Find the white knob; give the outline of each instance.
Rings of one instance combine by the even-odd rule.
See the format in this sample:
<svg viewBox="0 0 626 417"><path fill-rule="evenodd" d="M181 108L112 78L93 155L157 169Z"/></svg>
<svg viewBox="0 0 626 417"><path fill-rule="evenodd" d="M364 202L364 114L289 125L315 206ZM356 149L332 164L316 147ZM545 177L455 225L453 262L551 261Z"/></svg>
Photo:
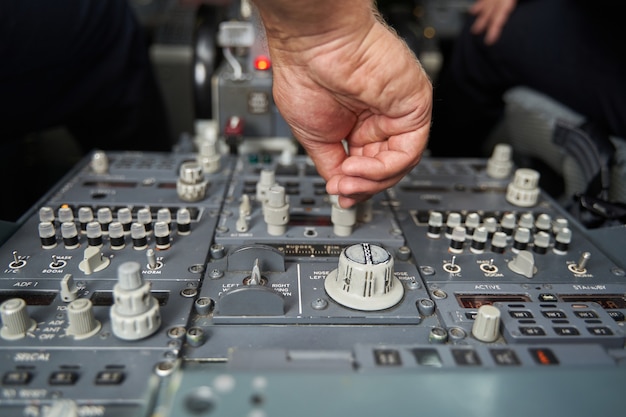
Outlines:
<svg viewBox="0 0 626 417"><path fill-rule="evenodd" d="M144 338L156 332L161 324L161 319L158 301L150 293L151 286L149 282L144 282L141 273L141 265L137 262L129 261L120 265L118 269L118 283L113 287L114 303L110 310L111 324L114 335L121 339L128 340L136 340Z"/></svg>
<svg viewBox="0 0 626 417"><path fill-rule="evenodd" d="M200 201L205 198L208 182L204 177L203 168L199 163L191 161L183 163L180 168L178 181L177 182L177 193L180 199L185 201L192 202Z"/></svg>
<svg viewBox="0 0 626 417"><path fill-rule="evenodd" d="M79 269L87 275L89 275L94 272L98 272L106 268L110 263L110 259L102 254L100 248L95 246L89 246L84 250L83 260L79 264Z"/></svg>
<svg viewBox="0 0 626 417"><path fill-rule="evenodd" d="M537 204L539 193L540 192L538 185L540 174L535 170L524 168L516 169L513 181L507 186L506 199L511 204L521 207L531 207Z"/></svg>
<svg viewBox="0 0 626 417"><path fill-rule="evenodd" d="M266 198L263 203L263 211L264 219L267 225L267 231L269 235L276 236L283 235L286 231L289 220L289 210L290 206L286 194L285 187L278 185L274 185L269 189L265 195Z"/></svg>
<svg viewBox="0 0 626 417"><path fill-rule="evenodd" d="M478 310L472 329L472 333L475 338L483 342L487 342L488 343L493 342L498 339L500 333L499 330L501 313L497 307L490 305L482 305Z"/></svg>
<svg viewBox="0 0 626 417"><path fill-rule="evenodd" d="M91 168L94 173L103 175L107 173L109 169L109 162L107 154L103 151L97 151L93 153L91 158L90 165Z"/></svg>
<svg viewBox="0 0 626 417"><path fill-rule="evenodd" d="M2 327L0 330L0 337L6 340L16 340L25 337L27 332L35 329L36 323L28 314L26 309L27 305L23 299L19 298L15 298L4 301L0 306L0 316L2 319Z"/></svg>
<svg viewBox="0 0 626 417"><path fill-rule="evenodd" d="M73 336L77 340L81 340L95 335L101 329L101 323L95 319L94 315L92 302L88 299L80 298L73 301L68 305L67 310L69 325L66 331L68 335Z"/></svg>
<svg viewBox="0 0 626 417"><path fill-rule="evenodd" d="M521 250L515 258L509 261L507 265L510 270L520 275L521 275L531 279L538 269L535 266L535 262L533 253L527 250Z"/></svg>
<svg viewBox="0 0 626 417"><path fill-rule="evenodd" d="M41 417L79 417L79 411L78 406L74 400L64 399L55 399L50 407L44 413Z"/></svg>
<svg viewBox="0 0 626 417"><path fill-rule="evenodd" d="M259 180L256 185L256 197L257 201L262 203L267 197L267 193L272 186L276 185L275 176L275 171L268 169L263 169L260 173Z"/></svg>
<svg viewBox="0 0 626 417"><path fill-rule="evenodd" d="M337 196L335 195L330 199L332 200L331 213L331 221L333 224L333 231L335 235L345 237L352 235L354 225L356 224L357 214L355 207L347 208L343 208L339 206Z"/></svg>
<svg viewBox="0 0 626 417"><path fill-rule="evenodd" d="M505 178L510 175L513 165L511 156L512 154L512 149L511 145L505 144L497 144L494 148L493 152L487 163L487 175L492 178L499 179Z"/></svg>
<svg viewBox="0 0 626 417"><path fill-rule="evenodd" d="M340 255L337 269L333 270L325 279L325 290L331 298L340 304L350 308L366 311L380 310L392 307L402 299L404 292L403 284L394 276L394 260L390 253L382 247L372 244L363 243L350 246L344 249Z"/></svg>

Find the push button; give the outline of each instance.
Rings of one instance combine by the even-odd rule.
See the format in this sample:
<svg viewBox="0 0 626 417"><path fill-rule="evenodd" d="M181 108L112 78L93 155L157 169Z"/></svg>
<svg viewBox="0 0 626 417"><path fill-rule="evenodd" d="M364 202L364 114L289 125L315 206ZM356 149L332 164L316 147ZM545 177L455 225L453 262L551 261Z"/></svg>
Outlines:
<svg viewBox="0 0 626 417"><path fill-rule="evenodd" d="M402 365L402 363L399 352L397 350L387 349L376 349L374 351L375 361L377 365L382 366L398 366Z"/></svg>
<svg viewBox="0 0 626 417"><path fill-rule="evenodd" d="M598 318L598 316L596 312L589 310L586 310L582 311L574 311L574 313L578 318L585 319L589 319Z"/></svg>
<svg viewBox="0 0 626 417"><path fill-rule="evenodd" d="M529 311L519 310L511 310L513 311L509 311L509 314L512 318L517 319L531 319L533 318L533 314Z"/></svg>
<svg viewBox="0 0 626 417"><path fill-rule="evenodd" d="M580 332L574 327L554 327L554 330L557 335L564 336L576 336L580 335Z"/></svg>
<svg viewBox="0 0 626 417"><path fill-rule="evenodd" d="M10 371L5 373L2 380L2 385L27 385L33 377L32 373L25 371Z"/></svg>
<svg viewBox="0 0 626 417"><path fill-rule="evenodd" d="M475 350L469 349L453 349L452 354L456 363L462 366L480 366L482 362L481 361L478 355Z"/></svg>
<svg viewBox="0 0 626 417"><path fill-rule="evenodd" d="M589 327L587 328L590 333L597 336L608 336L613 335L613 333L611 329L607 327L601 326L597 326L599 327Z"/></svg>
<svg viewBox="0 0 626 417"><path fill-rule="evenodd" d="M553 310L549 311L542 311L542 315L545 317L549 319L563 319L567 317L565 313L561 311L557 310Z"/></svg>
<svg viewBox="0 0 626 417"><path fill-rule="evenodd" d="M77 381L79 377L78 372L70 371L56 371L58 372L53 372L50 376L48 381L50 385L74 385Z"/></svg>
<svg viewBox="0 0 626 417"><path fill-rule="evenodd" d="M506 349L491 349L490 352L493 359L496 364L500 366L517 366L522 365L517 355L513 350L504 348Z"/></svg>
<svg viewBox="0 0 626 417"><path fill-rule="evenodd" d="M526 326L518 328L523 335L530 336L542 336L546 334L542 327L535 326Z"/></svg>
<svg viewBox="0 0 626 417"><path fill-rule="evenodd" d="M96 375L95 384L98 385L118 385L122 383L125 377L124 372L120 371L101 371Z"/></svg>

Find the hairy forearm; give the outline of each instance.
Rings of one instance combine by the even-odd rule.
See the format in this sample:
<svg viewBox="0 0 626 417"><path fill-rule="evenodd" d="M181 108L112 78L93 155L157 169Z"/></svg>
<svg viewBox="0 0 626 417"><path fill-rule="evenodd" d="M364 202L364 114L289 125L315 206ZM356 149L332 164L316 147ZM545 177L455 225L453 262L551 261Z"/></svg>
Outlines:
<svg viewBox="0 0 626 417"><path fill-rule="evenodd" d="M332 44L334 40L341 39L350 36L354 36L355 32L367 32L377 19L376 9L372 0L252 0L258 10L264 25L270 45L273 49L291 52L302 52L314 48Z"/></svg>

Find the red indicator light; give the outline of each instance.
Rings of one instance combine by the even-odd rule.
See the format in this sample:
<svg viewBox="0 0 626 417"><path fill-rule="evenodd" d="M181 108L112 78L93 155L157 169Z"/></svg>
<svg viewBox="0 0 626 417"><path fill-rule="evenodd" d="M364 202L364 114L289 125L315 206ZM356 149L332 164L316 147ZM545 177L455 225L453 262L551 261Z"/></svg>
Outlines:
<svg viewBox="0 0 626 417"><path fill-rule="evenodd" d="M254 62L254 66L256 70L264 71L270 69L271 65L271 62L269 58L263 55L258 55L260 56L257 56Z"/></svg>
<svg viewBox="0 0 626 417"><path fill-rule="evenodd" d="M559 364L559 361L554 354L550 349L537 348L529 349L531 355L534 359L539 365L555 365Z"/></svg>

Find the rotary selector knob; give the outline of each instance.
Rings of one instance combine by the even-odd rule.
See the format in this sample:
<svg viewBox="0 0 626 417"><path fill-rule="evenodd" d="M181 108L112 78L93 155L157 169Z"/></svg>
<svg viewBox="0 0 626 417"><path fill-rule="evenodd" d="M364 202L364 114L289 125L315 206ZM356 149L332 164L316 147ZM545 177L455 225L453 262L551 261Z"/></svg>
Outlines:
<svg viewBox="0 0 626 417"><path fill-rule="evenodd" d="M537 269L535 265L535 261L533 253L527 250L521 250L507 265L510 270L520 275L524 276L528 278L532 278L537 271Z"/></svg>
<svg viewBox="0 0 626 417"><path fill-rule="evenodd" d="M492 178L499 179L505 178L509 176L513 167L512 156L512 145L502 143L495 146L492 154L487 163L487 175Z"/></svg>
<svg viewBox="0 0 626 417"><path fill-rule="evenodd" d="M500 332L499 332L501 313L497 307L490 305L482 305L478 310L472 329L472 333L475 338L483 342L490 343L498 339Z"/></svg>
<svg viewBox="0 0 626 417"><path fill-rule="evenodd" d="M403 286L399 279L394 276L394 260L390 253L381 246L367 243L362 243L347 247L341 252L338 263L338 268L330 272L325 280L325 289L329 296L338 303L344 306L358 310L368 311L383 310L394 306L402 299L404 292Z"/></svg>
<svg viewBox="0 0 626 417"><path fill-rule="evenodd" d="M526 168L520 168L515 171L513 181L507 186L506 199L509 203L519 207L531 207L537 204L540 191L538 184L540 176L539 172Z"/></svg>
<svg viewBox="0 0 626 417"><path fill-rule="evenodd" d="M200 201L205 197L208 181L205 179L202 166L197 162L190 161L182 164L180 168L178 181L177 182L177 193L180 199L184 201L193 202Z"/></svg>
<svg viewBox="0 0 626 417"><path fill-rule="evenodd" d="M118 269L118 283L113 287L114 303L110 311L111 323L113 332L118 338L126 340L138 340L151 335L157 331L161 323L159 303L150 293L151 285L143 280L141 273L141 265L137 262L129 261L120 265Z"/></svg>
<svg viewBox="0 0 626 417"><path fill-rule="evenodd" d="M66 399L55 399L49 408L43 413L42 417L79 417L79 409L77 404L74 400Z"/></svg>
<svg viewBox="0 0 626 417"><path fill-rule="evenodd" d="M96 174L103 175L107 174L109 170L109 160L106 152L98 150L93 153L91 157L90 163L90 167L92 171Z"/></svg>
<svg viewBox="0 0 626 417"><path fill-rule="evenodd" d="M78 298L70 303L67 308L67 313L69 325L66 331L68 335L72 336L77 340L85 339L94 335L100 331L101 323L95 319L94 315L92 302L88 299L84 298Z"/></svg>
<svg viewBox="0 0 626 417"><path fill-rule="evenodd" d="M14 298L3 302L0 306L0 316L2 320L2 327L0 330L0 337L6 340L16 340L25 337L28 331L33 331L36 327L36 322L28 316L26 302L20 298Z"/></svg>

